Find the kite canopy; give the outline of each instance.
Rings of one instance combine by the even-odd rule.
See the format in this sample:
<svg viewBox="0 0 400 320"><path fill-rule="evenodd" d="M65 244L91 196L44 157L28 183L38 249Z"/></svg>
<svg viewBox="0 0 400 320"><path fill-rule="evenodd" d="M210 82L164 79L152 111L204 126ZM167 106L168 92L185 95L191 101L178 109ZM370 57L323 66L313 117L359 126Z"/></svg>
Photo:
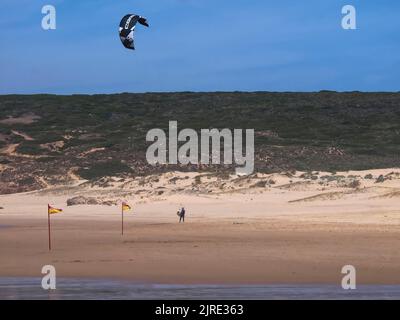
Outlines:
<svg viewBox="0 0 400 320"><path fill-rule="evenodd" d="M134 32L136 24L139 23L149 28L149 24L147 22L146 18L133 14L128 14L123 17L120 23L119 32L120 37L121 41L125 48L135 50L134 41Z"/></svg>

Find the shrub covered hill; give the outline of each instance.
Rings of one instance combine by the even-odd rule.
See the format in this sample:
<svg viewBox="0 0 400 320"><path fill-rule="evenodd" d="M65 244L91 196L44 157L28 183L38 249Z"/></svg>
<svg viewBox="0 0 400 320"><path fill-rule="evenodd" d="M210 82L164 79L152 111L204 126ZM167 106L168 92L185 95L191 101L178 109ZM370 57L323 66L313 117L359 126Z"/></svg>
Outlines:
<svg viewBox="0 0 400 320"><path fill-rule="evenodd" d="M225 167L170 166L162 165L156 167L146 164L145 153L150 143L145 141L147 130L154 128L168 129L168 121L178 120L178 129L191 128L198 130L204 128L255 128L255 172L277 172L294 170L309 171L335 171L390 167L399 167L400 135L400 93L365 93L355 92L341 93L324 91L316 93L270 93L264 92L244 93L240 92L200 93L163 93L59 96L55 95L0 95L0 193L11 193L39 189L50 185L65 184L80 178L94 180L107 176L119 176L123 177L152 174L172 170L196 170L226 172L233 172L233 168Z"/></svg>

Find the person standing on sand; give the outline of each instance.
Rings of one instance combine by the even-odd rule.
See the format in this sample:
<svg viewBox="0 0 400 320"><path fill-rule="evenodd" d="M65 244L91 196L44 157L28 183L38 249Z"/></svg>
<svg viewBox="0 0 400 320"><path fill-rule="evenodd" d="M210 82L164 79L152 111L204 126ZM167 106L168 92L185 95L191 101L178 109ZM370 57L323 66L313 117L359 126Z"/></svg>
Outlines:
<svg viewBox="0 0 400 320"><path fill-rule="evenodd" d="M180 216L179 223L183 222L184 224L185 220L185 210L183 206L180 211L180 215L178 216Z"/></svg>

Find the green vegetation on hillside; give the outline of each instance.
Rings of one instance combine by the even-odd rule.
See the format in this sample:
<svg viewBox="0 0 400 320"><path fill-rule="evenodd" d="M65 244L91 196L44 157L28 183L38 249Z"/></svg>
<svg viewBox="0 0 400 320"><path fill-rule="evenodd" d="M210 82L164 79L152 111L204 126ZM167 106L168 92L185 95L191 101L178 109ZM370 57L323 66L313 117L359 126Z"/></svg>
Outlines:
<svg viewBox="0 0 400 320"><path fill-rule="evenodd" d="M398 166L400 150L400 93L365 93L355 92L341 93L325 91L316 93L269 93L265 92L243 93L239 92L199 93L184 92L178 93L163 93L59 96L55 95L10 95L0 96L0 149L16 143L16 153L32 156L23 159L0 153L0 161L12 161L15 172L36 171L44 173L58 170L62 175L72 168L84 178L95 178L110 174L144 174L160 170L177 169L163 166L156 169L145 162L144 154L149 144L145 140L146 132L153 128L168 129L168 121L177 120L179 129L190 128L198 130L205 128L254 128L256 133L256 171L305 170L323 170L334 171ZM27 139L14 132L23 133L32 139ZM182 170L194 169L179 167Z"/></svg>

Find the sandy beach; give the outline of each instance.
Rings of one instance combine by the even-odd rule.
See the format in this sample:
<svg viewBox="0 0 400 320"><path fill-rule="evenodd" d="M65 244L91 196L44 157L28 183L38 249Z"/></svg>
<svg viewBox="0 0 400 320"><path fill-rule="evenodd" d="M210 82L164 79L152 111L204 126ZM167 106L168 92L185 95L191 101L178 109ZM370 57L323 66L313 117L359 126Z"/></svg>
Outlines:
<svg viewBox="0 0 400 320"><path fill-rule="evenodd" d="M259 175L249 178L229 178L222 182L213 177L196 178L197 174L170 173L159 177L149 184L140 182L141 193L135 181L112 184L106 187L89 186L81 181L69 187L53 187L37 192L0 196L0 273L0 277L40 277L43 264L55 265L58 277L127 279L140 282L156 283L231 284L316 283L339 284L342 278L341 269L344 265L353 264L357 270L357 284L400 284L400 212L399 203L400 187L399 168L356 172L336 173L345 177L357 177L360 185L348 187L335 182L322 183L327 173L315 173L316 179L306 179L301 172L294 175ZM125 235L121 235L120 207L116 205L66 205L67 200L76 194L109 196L115 200L124 199L133 205L133 211L125 213ZM64 209L64 213L52 215L52 252L47 251L47 203ZM176 211L183 204L187 212L185 224L179 224ZM193 179L204 189L186 192L185 182L193 186ZM273 183L258 188L253 186L274 179ZM375 179L382 175L387 178L378 184ZM221 182L225 186L221 189L217 184ZM375 178L363 178L370 175Z"/></svg>

